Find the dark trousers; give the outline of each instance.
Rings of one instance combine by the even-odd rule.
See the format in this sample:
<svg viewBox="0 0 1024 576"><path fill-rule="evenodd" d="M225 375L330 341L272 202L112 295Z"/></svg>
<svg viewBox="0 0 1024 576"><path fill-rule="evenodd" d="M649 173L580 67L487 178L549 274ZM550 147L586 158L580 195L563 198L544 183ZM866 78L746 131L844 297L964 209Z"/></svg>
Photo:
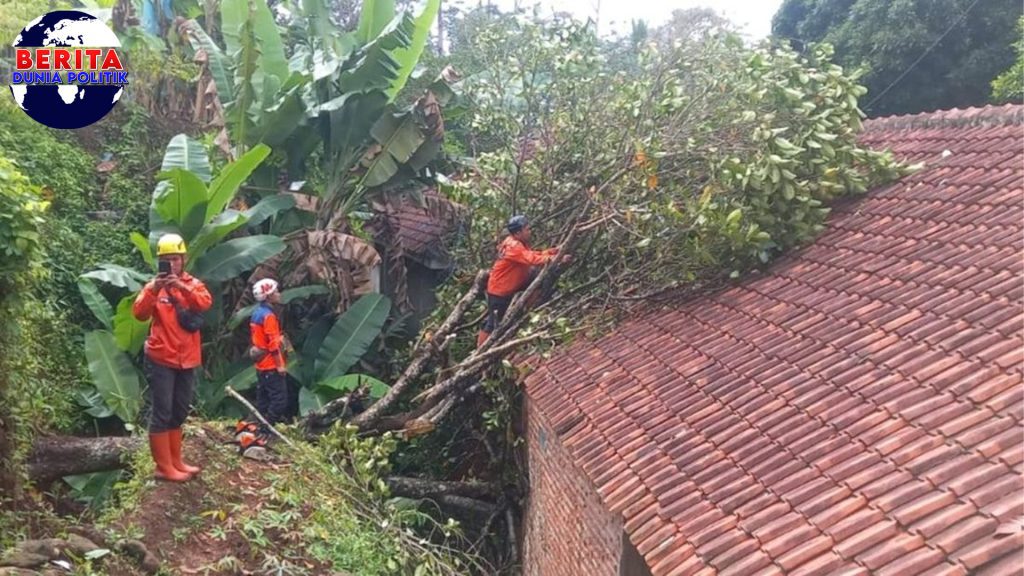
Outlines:
<svg viewBox="0 0 1024 576"><path fill-rule="evenodd" d="M513 298L519 293L527 289L540 272L540 267L534 267L531 272L526 282L513 293L505 296L498 296L488 293L486 295L488 311L482 330L487 333L493 332L501 322L510 305ZM556 276L550 275L534 294L531 300L527 302L527 307L532 307L545 300L550 296Z"/></svg>
<svg viewBox="0 0 1024 576"><path fill-rule="evenodd" d="M290 421L290 408L289 393L286 374L281 374L274 370L264 371L260 370L258 374L257 391L257 409L271 425Z"/></svg>
<svg viewBox="0 0 1024 576"><path fill-rule="evenodd" d="M144 360L144 369L148 384L149 420L149 433L159 433L180 428L189 414L194 392L195 382L194 369L177 369L156 363L146 356Z"/></svg>
<svg viewBox="0 0 1024 576"><path fill-rule="evenodd" d="M488 293L486 296L488 311L482 330L490 334L501 322L510 305L512 300L516 293L506 296L496 296Z"/></svg>

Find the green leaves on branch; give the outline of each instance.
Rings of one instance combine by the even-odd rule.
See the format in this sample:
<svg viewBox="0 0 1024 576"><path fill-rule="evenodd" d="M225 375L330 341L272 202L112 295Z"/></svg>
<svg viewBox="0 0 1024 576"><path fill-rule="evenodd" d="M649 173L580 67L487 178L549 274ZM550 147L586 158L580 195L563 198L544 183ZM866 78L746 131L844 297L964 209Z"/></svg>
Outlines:
<svg viewBox="0 0 1024 576"><path fill-rule="evenodd" d="M37 190L12 161L0 154L0 275L6 280L29 270L41 254L41 246L39 228L43 223L43 215L47 205L41 201ZM0 280L0 286L7 283Z"/></svg>

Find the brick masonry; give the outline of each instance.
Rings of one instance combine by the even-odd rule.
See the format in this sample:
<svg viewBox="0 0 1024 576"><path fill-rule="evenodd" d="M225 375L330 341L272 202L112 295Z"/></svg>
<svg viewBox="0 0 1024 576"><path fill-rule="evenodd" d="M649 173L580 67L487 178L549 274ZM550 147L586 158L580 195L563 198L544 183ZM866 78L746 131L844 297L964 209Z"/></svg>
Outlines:
<svg viewBox="0 0 1024 576"><path fill-rule="evenodd" d="M527 457L531 488L524 519L523 575L528 576L614 576L618 574L623 529L622 522L604 508L598 495L585 474L575 466L571 456L558 440L545 418L526 402Z"/></svg>

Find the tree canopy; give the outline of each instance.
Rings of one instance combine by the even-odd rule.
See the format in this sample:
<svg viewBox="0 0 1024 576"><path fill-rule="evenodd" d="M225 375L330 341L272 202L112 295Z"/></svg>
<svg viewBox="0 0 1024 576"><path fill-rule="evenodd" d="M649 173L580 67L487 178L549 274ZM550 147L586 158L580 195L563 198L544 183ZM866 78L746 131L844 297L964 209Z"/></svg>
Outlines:
<svg viewBox="0 0 1024 576"><path fill-rule="evenodd" d="M951 108L984 105L989 99L991 82L1014 63L1013 41L1018 37L1014 27L1022 12L1021 3L1014 0L913 0L894 2L887 0L785 0L773 19L772 34L802 50L810 43L825 41L835 45L836 61L845 67L859 67L866 71L862 81L868 89L864 109L869 116L911 113Z"/></svg>
<svg viewBox="0 0 1024 576"><path fill-rule="evenodd" d="M999 102L1020 101L1024 100L1024 15L1017 22L1017 38L1013 44L1017 57L1013 66L998 76L992 83L992 97L994 101Z"/></svg>

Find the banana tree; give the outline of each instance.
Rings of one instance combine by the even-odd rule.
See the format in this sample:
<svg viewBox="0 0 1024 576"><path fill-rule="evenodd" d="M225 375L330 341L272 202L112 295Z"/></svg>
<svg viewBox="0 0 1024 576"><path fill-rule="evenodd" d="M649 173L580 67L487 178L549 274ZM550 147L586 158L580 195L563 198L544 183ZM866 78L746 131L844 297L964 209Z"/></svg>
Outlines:
<svg viewBox="0 0 1024 576"><path fill-rule="evenodd" d="M381 139L371 133L380 120L395 113L389 107L407 83L421 55L440 6L440 0L429 0L417 16L406 13L396 15L393 0L365 0L357 31L345 32L334 29L322 3L312 0L301 3L290 27L298 43L287 58L281 34L266 3L247 0L226 0L220 4L225 47L218 46L195 20L180 25L196 50L204 53L225 118L227 133L236 151L262 143L275 147L285 156L290 176L303 174L306 160L314 150L323 149L322 158L330 178L324 195L331 196L344 192L348 173L368 149Z"/></svg>
<svg viewBox="0 0 1024 576"><path fill-rule="evenodd" d="M369 294L360 298L331 325L328 321L315 324L307 333L304 342L289 365L289 374L300 383L299 408L302 415L319 408L337 397L360 388L366 388L371 398L378 398L388 391L388 386L376 378L363 374L349 374L349 370L361 359L381 332L390 312L391 304L388 298L379 294Z"/></svg>
<svg viewBox="0 0 1024 576"><path fill-rule="evenodd" d="M219 284L250 270L284 250L284 242L276 236L259 234L226 239L245 225L253 226L294 205L294 199L286 195L268 196L250 208L238 210L229 207L243 184L271 151L264 145L256 146L237 160L228 164L215 177L211 172L205 149L197 142L183 135L173 137L166 150L158 183L153 194L150 211L150 233L148 238L137 232L132 233L131 238L150 270L144 271L108 264L80 276L79 283L82 299L104 328L86 333L86 354L96 394L87 393L79 399L89 405L94 415L113 413L129 425L138 415L140 382L138 370L131 361L142 349L150 323L137 321L131 311L135 296L155 270L154 246L159 235L170 232L182 234L188 246L187 269L206 282L216 294ZM101 398L106 409L94 402ZM116 307L109 299L115 297Z"/></svg>

